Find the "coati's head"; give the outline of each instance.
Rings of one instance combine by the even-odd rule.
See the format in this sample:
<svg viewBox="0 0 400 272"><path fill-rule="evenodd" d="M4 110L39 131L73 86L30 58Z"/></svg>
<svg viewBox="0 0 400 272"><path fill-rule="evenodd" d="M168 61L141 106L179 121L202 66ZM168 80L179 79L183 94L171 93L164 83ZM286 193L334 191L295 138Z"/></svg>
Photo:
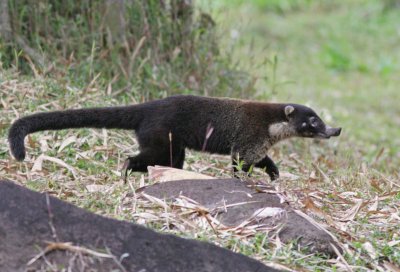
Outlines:
<svg viewBox="0 0 400 272"><path fill-rule="evenodd" d="M289 104L284 107L284 111L287 121L288 125L295 135L292 136L315 138L323 138L327 139L333 136L339 136L341 132L341 128L334 128L327 126L315 112L311 109L305 106L293 104Z"/></svg>

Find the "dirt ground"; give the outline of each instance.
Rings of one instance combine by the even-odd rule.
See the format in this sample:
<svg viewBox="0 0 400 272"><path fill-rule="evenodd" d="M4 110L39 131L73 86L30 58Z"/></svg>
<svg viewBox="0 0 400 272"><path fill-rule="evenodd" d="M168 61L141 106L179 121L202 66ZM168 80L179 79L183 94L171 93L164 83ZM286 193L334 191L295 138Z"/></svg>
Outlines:
<svg viewBox="0 0 400 272"><path fill-rule="evenodd" d="M34 192L8 181L0 181L0 271L58 271L64 269L74 271L158 271L162 272L175 271L233 271L248 272L278 271L250 258L210 244L193 240L184 239L171 235L164 235L134 224L107 218L93 214L52 197L48 197L44 194ZM213 180L211 187L220 188L222 182ZM191 192L194 197L196 190L195 186Z"/></svg>

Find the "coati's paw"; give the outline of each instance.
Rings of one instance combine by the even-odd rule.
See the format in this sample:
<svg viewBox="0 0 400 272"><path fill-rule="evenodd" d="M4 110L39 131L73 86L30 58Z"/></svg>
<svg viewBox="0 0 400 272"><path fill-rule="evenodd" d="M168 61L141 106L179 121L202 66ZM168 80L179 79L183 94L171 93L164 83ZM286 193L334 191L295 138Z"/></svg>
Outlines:
<svg viewBox="0 0 400 272"><path fill-rule="evenodd" d="M271 180L272 181L273 181L279 178L279 171L277 167L271 167L268 169L266 169L267 174L270 176Z"/></svg>
<svg viewBox="0 0 400 272"><path fill-rule="evenodd" d="M126 169L126 171L138 172L142 172L147 170L147 165L146 165L136 157L128 157L124 164L123 170L124 169Z"/></svg>
<svg viewBox="0 0 400 272"><path fill-rule="evenodd" d="M122 176L125 181L127 177L129 173L130 172L145 172L147 169L147 165L146 165L135 157L129 157L126 159L121 171L122 172Z"/></svg>

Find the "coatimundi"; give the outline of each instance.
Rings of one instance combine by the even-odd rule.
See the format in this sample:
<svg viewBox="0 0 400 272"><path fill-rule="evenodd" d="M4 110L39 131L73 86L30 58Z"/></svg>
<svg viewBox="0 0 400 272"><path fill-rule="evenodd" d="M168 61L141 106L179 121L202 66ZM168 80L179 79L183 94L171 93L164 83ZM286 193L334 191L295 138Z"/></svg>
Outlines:
<svg viewBox="0 0 400 272"><path fill-rule="evenodd" d="M12 154L17 160L22 161L25 156L24 137L30 133L46 130L58 130L72 128L103 128L130 129L135 131L140 147L140 153L133 157L129 157L126 164L126 170L147 172L147 166L160 165L182 168L184 161L186 148L220 154L231 154L234 165L238 160L244 162L242 169L248 171L251 165L265 169L272 180L279 177L278 168L267 154L269 148L278 141L294 136L314 138L329 138L340 134L342 128L332 128L326 125L313 110L305 106L294 104L263 103L259 102L221 98L215 98L181 95L130 106L81 109L38 113L21 118L14 122L9 131L9 142Z"/></svg>

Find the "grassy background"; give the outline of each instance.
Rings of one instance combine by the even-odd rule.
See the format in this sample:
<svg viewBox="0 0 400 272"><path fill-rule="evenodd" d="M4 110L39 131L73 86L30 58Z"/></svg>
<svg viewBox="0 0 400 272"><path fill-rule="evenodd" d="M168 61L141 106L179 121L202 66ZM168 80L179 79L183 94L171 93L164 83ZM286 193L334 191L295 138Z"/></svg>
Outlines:
<svg viewBox="0 0 400 272"><path fill-rule="evenodd" d="M9 1L10 24L15 42L0 41L0 63L3 68L13 68L24 73L47 75L82 88L95 79L97 86L106 89L109 95L128 95L140 101L163 97L174 94L191 93L206 95L220 95L241 96L242 89L253 90L251 77L236 69L227 55L220 55L213 19L207 15L189 7L180 9L175 7L180 1L125 1L126 5L121 11L125 22L120 24L119 13L114 15L117 6L107 6L106 1L86 1L62 2L51 0L34 1L30 0ZM20 36L35 54L27 54L28 50L17 41Z"/></svg>
<svg viewBox="0 0 400 272"><path fill-rule="evenodd" d="M237 49L235 59L239 60L246 69L250 66L253 74L266 79L257 81L258 94L274 92L274 99L281 101L292 101L307 104L319 110L329 120L344 127L344 137L354 144L349 155L360 152L365 163L373 163L383 147L384 151L380 159L380 171L395 171L400 162L400 141L398 137L400 122L400 109L397 105L400 95L398 91L400 66L399 33L399 9L389 5L389 1L304 1L252 1L241 4L239 9L236 5L230 6L231 2L217 1L221 5L228 5L228 11L216 13L221 23L229 27L228 31L236 37L234 42L226 35L225 43L234 43ZM268 65L253 65L257 61ZM274 66L274 56L279 63ZM277 66L275 76L272 71Z"/></svg>
<svg viewBox="0 0 400 272"><path fill-rule="evenodd" d="M0 99L1 116L0 175L37 190L48 192L86 209L115 218L131 220L168 232L209 241L264 261L279 263L298 270L326 271L357 270L389 270L391 264L400 264L400 220L398 212L400 208L400 139L399 77L400 67L400 10L395 1L356 0L346 1L269 0L239 1L197 1L200 10L212 13L216 25L202 41L196 27L189 38L196 46L187 54L180 54L171 62L166 58L159 63L155 56L174 55L177 47L162 47L163 42L169 42L169 36L164 40L157 35L149 37L162 44L153 47L147 44L132 66L120 65L125 53L119 56L119 49L102 47L99 37L88 37L88 42L82 45L77 44L78 38L64 40L70 48L67 55L53 43L46 43L38 33L31 38L41 43L40 50L48 56L55 56L49 61L56 67L45 74L46 67L31 66L20 49L0 42ZM301 103L311 106L332 126L343 126L343 133L339 138L326 141L295 139L278 144L270 153L279 164L283 177L276 185L290 197L293 205L311 213L334 233L348 250L342 261L297 251L295 243L285 246L268 239L264 234L246 238L233 235L217 236L211 229L197 228L184 231L169 226L165 220L159 218L153 221L145 220L137 214L150 211L146 204L133 208L127 197L132 188L148 181L146 175L134 174L126 185L121 181L119 172L126 157L136 153L137 143L130 131L82 130L36 133L27 140L28 156L24 163L18 163L10 158L6 137L9 124L19 116L38 111L95 106L128 104L151 98L162 97L174 93L193 93ZM185 169L221 177L230 177L229 157L188 152ZM62 160L68 167L46 160L41 163L42 169L31 171L41 153ZM80 28L80 35L89 33L85 26L72 25L70 35L78 35L74 28ZM89 192L86 185L102 185L104 190ZM256 171L255 177L268 182L268 176ZM129 49L131 54L141 36L139 35ZM131 67L130 77L123 73L124 67Z"/></svg>

